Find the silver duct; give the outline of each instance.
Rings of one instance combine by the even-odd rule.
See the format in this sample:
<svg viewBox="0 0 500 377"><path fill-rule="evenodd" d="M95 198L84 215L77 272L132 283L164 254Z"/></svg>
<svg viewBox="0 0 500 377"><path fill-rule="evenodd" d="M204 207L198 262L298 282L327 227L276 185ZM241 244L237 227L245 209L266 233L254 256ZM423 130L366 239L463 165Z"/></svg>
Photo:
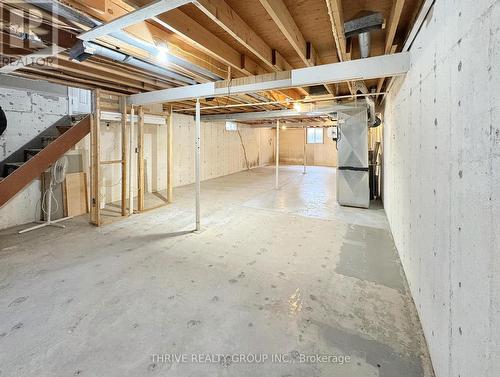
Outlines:
<svg viewBox="0 0 500 377"><path fill-rule="evenodd" d="M371 45L371 39L370 32L368 31L366 32L360 33L358 36L361 54L361 58L365 58L369 57L370 53Z"/></svg>
<svg viewBox="0 0 500 377"><path fill-rule="evenodd" d="M67 6L57 2L47 3L49 2L41 2L38 0L26 0L26 2L49 12L53 13L70 21L92 28L102 25L102 22L91 18L84 15ZM171 63L213 80L220 80L220 77L208 70L178 57L167 53L168 59ZM141 49L153 54L157 54L157 47L151 44L132 37L126 32L121 31L112 34L112 37L122 42ZM162 75L167 75L167 73L163 71ZM167 70L165 71L172 72Z"/></svg>
<svg viewBox="0 0 500 377"><path fill-rule="evenodd" d="M164 68L156 66L152 64L120 52L111 49L92 42L87 42L79 41L70 51L69 55L72 60L83 61L93 55L97 55L118 62L123 63L170 78L175 81L182 83L194 85L198 83L194 80Z"/></svg>

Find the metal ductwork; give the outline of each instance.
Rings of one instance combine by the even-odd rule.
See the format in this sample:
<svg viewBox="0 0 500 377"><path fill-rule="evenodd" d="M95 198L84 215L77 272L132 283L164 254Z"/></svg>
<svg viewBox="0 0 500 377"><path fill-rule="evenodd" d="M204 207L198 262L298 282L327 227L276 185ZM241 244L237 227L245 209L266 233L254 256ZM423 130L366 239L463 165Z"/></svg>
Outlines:
<svg viewBox="0 0 500 377"><path fill-rule="evenodd" d="M193 85L198 83L195 80L161 67L156 66L152 64L128 55L100 45L92 42L78 41L73 48L70 49L69 55L72 60L83 61L94 55L100 56L117 62L123 63L170 78L176 82Z"/></svg>
<svg viewBox="0 0 500 377"><path fill-rule="evenodd" d="M346 38L353 37L357 35L359 43L361 55L361 58L366 58L370 56L371 44L371 37L370 32L375 29L381 29L384 22L383 14L379 13L372 13L352 20L345 23L344 26Z"/></svg>
<svg viewBox="0 0 500 377"><path fill-rule="evenodd" d="M363 32L358 35L359 44L360 46L361 58L365 58L369 57L371 48L371 39L370 32Z"/></svg>
<svg viewBox="0 0 500 377"><path fill-rule="evenodd" d="M92 28L102 25L102 22L86 16L75 10L65 5L58 2L48 3L50 2L42 2L35 0L26 0L26 2L46 11L55 14L72 22ZM195 73L206 77L212 80L220 80L221 77L202 67L200 67L190 62L173 55L167 53L167 57L169 62L183 68L191 71ZM149 43L142 41L131 36L127 33L123 31L119 31L111 34L112 37L122 42L141 49L155 55L157 52L157 47ZM165 69L165 72L161 73L163 75L167 75L166 72L168 72L173 72ZM154 67L156 67L153 64L147 63ZM137 59L144 63L144 61Z"/></svg>

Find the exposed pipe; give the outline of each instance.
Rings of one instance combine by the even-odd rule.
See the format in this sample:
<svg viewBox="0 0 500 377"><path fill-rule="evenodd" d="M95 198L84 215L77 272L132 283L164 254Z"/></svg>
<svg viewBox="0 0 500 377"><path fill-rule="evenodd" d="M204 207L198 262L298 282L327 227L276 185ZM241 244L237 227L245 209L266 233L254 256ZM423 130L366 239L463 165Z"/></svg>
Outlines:
<svg viewBox="0 0 500 377"><path fill-rule="evenodd" d="M361 54L361 58L365 58L369 57L370 53L371 45L371 39L370 32L368 31L366 32L360 33L358 36Z"/></svg>

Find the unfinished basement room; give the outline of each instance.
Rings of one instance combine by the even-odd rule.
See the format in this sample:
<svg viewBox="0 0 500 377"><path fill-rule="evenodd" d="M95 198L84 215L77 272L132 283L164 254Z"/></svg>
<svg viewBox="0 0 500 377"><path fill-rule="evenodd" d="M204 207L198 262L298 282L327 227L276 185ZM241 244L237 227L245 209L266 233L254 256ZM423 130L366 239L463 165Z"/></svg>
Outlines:
<svg viewBox="0 0 500 377"><path fill-rule="evenodd" d="M0 53L0 377L498 377L500 365L500 0L1 0Z"/></svg>

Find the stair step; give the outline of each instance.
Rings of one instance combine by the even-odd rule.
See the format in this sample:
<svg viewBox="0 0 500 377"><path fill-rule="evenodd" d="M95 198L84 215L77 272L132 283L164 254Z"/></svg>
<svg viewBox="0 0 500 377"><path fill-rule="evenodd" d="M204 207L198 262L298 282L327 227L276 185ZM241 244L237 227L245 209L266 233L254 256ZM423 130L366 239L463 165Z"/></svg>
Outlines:
<svg viewBox="0 0 500 377"><path fill-rule="evenodd" d="M44 136L40 138L42 139L41 140L42 146L44 148L53 141L57 139L57 137L55 136Z"/></svg>
<svg viewBox="0 0 500 377"><path fill-rule="evenodd" d="M11 162L9 163L5 163L5 168L7 172L7 175L9 175L14 171L24 164L24 162Z"/></svg>
<svg viewBox="0 0 500 377"><path fill-rule="evenodd" d="M18 168L19 167L25 163L23 162L7 162L9 163L5 163L5 166Z"/></svg>
<svg viewBox="0 0 500 377"><path fill-rule="evenodd" d="M73 125L59 125L55 127L57 128L61 135L62 134L69 130L72 126Z"/></svg>
<svg viewBox="0 0 500 377"><path fill-rule="evenodd" d="M34 156L39 153L42 149L40 148L29 148L31 149L26 149L24 150L25 160L26 161L30 158Z"/></svg>

